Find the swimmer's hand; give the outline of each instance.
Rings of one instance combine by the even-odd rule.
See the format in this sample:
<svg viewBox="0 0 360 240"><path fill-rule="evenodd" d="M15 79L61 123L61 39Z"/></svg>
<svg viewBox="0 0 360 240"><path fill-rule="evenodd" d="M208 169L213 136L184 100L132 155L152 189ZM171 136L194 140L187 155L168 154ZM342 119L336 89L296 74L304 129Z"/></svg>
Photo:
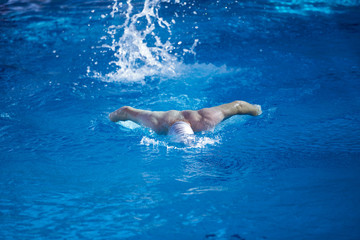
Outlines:
<svg viewBox="0 0 360 240"><path fill-rule="evenodd" d="M129 120L128 118L128 114L127 114L129 106L128 108L128 106L124 106L109 114L109 119L113 122L124 121Z"/></svg>
<svg viewBox="0 0 360 240"><path fill-rule="evenodd" d="M253 116L257 116L262 114L262 110L260 105L254 104L256 105L253 105L256 109Z"/></svg>
<svg viewBox="0 0 360 240"><path fill-rule="evenodd" d="M237 110L236 114L240 114L241 115L245 114L253 116L257 116L262 114L261 106L256 104L252 104L242 101L234 101L235 105L234 105L237 109Z"/></svg>

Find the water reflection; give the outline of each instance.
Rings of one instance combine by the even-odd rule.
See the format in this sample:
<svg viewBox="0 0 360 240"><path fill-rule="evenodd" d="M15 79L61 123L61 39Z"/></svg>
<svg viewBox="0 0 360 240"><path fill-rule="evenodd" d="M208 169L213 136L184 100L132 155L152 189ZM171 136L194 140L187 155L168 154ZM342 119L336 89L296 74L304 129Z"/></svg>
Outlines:
<svg viewBox="0 0 360 240"><path fill-rule="evenodd" d="M4 15L13 12L25 13L28 12L37 12L42 11L45 6L50 3L51 3L51 0L8 0L8 1L2 4L0 4L0 14Z"/></svg>

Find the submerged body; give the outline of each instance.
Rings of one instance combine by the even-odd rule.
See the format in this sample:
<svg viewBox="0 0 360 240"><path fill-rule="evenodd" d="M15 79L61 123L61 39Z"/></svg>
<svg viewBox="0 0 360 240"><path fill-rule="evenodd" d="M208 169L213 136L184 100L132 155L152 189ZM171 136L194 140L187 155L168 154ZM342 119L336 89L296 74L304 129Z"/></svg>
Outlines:
<svg viewBox="0 0 360 240"><path fill-rule="evenodd" d="M159 134L169 134L172 126L176 123L179 132L183 131L187 134L192 134L189 129L184 129L187 127L182 124L178 124L178 122L184 122L188 124L193 132L197 132L211 130L222 121L234 115L249 115L256 116L261 114L261 107L258 105L253 105L244 101L235 101L230 103L209 108L205 108L198 110L189 110L179 111L175 110L165 111L152 111L137 109L127 106L122 107L113 112L109 116L110 120L114 122L130 120L144 126L152 129Z"/></svg>

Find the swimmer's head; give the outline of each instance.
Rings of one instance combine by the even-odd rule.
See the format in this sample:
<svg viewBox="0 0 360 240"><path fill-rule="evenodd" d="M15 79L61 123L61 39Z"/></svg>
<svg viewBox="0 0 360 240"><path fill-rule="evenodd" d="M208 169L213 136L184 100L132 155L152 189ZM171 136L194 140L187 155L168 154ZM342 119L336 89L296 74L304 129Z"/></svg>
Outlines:
<svg viewBox="0 0 360 240"><path fill-rule="evenodd" d="M194 133L194 132L191 127L189 123L182 121L178 121L173 124L172 124L170 128L169 127L168 135L175 136L193 135Z"/></svg>

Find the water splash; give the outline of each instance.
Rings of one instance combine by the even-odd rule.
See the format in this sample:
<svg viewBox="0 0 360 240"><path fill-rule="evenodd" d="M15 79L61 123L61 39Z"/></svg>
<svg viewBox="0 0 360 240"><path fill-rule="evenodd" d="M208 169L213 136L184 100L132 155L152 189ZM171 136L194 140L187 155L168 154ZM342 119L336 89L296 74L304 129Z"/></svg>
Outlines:
<svg viewBox="0 0 360 240"><path fill-rule="evenodd" d="M141 126L131 121L122 121L115 123L125 128L126 129L132 130L135 129L142 127Z"/></svg>
<svg viewBox="0 0 360 240"><path fill-rule="evenodd" d="M219 136L213 138L200 136L195 136L190 140L186 142L179 143L173 142L169 137L167 140L163 140L150 137L146 136L145 136L140 140L140 145L148 146L152 146L154 148L160 147L164 147L168 150L177 150L198 149L205 148L209 145L212 146L217 144L220 143L220 137L217 137Z"/></svg>
<svg viewBox="0 0 360 240"><path fill-rule="evenodd" d="M219 66L209 63L198 63L196 60L196 48L201 42L195 37L173 35L172 29L176 26L177 21L181 22L178 18L185 17L185 15L179 16L176 11L171 12L178 7L184 7L186 4L176 0L145 0L144 3L133 3L129 0L124 3L114 0L111 13L107 15L102 15L102 18L111 17L110 21L115 23L107 28L107 35L101 38L103 52L109 53L113 60L109 62L111 71L108 67L106 73L88 67L86 76L96 78L105 82L118 82L127 84L138 83L145 84L153 79L167 80L172 79L207 79L226 74L233 74L243 70L238 68L229 68L225 65ZM188 61L192 61L191 65Z"/></svg>
<svg viewBox="0 0 360 240"><path fill-rule="evenodd" d="M100 77L103 81L136 82L140 82L144 83L146 77L158 76L173 77L177 76L177 70L182 63L173 53L174 45L170 42L172 34L171 25L176 23L174 19L169 22L159 16L160 4L161 0L145 0L142 10L137 13L130 0L124 4L115 0L110 14L111 18L122 17L125 19L122 25L113 25L107 28L108 37L104 37L104 39L111 38L111 44L103 44L102 47L114 53L115 60L108 64L115 66L116 70L105 75L95 72L94 75ZM195 55L194 49L199 42L195 38L194 43L190 49L184 49L183 52L187 54L191 54ZM87 73L91 73L90 68ZM119 39L116 38L120 35Z"/></svg>
<svg viewBox="0 0 360 240"><path fill-rule="evenodd" d="M155 148L160 147L164 147L168 149L183 149L204 148L208 145L214 145L220 143L220 136L210 137L200 136L196 135L192 135L187 138L180 141L169 136L160 137L155 134L152 130L148 130L150 131L150 136L143 136L140 141L140 145L151 146ZM131 121L122 121L116 123L121 126L127 130L132 130L136 129L141 128L141 126ZM149 134L149 132L146 133Z"/></svg>

